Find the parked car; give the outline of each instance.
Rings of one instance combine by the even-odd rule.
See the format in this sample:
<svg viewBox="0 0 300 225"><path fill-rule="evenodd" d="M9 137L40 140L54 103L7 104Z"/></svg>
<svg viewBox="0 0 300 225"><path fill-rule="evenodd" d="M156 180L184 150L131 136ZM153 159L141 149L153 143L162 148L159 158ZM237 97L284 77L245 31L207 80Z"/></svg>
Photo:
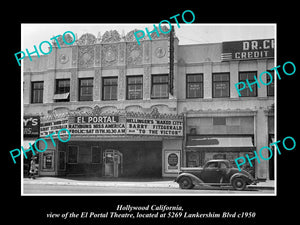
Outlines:
<svg viewBox="0 0 300 225"><path fill-rule="evenodd" d="M190 189L197 185L206 185L231 186L235 189L240 191L245 189L247 185L252 184L256 184L257 182L247 171L243 170L239 171L238 169L233 167L231 163L227 160L220 159L216 160L210 160L206 162L203 168L199 167L182 167L175 181L179 184L180 188L185 189Z"/></svg>

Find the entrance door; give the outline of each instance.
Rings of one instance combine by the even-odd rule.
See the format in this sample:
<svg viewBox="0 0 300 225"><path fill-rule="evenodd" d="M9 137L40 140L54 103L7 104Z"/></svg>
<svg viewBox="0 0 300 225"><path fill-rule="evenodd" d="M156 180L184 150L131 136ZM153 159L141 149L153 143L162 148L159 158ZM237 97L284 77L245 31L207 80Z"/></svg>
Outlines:
<svg viewBox="0 0 300 225"><path fill-rule="evenodd" d="M122 153L117 150L108 149L103 152L104 176L109 177L119 177L123 172L123 157Z"/></svg>

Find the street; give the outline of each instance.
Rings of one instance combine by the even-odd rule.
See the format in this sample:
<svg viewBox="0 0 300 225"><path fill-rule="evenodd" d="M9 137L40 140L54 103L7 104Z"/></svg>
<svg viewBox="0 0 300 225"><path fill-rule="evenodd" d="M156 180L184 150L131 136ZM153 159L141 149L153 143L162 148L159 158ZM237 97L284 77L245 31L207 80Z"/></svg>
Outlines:
<svg viewBox="0 0 300 225"><path fill-rule="evenodd" d="M215 195L213 194L222 195L261 195L270 194L274 193L274 190L268 190L264 189L260 190L256 189L247 189L244 191L236 191L232 189L228 188L196 188L189 190L183 190L176 187L167 188L163 187L117 187L93 186L77 185L73 185L33 184L24 184L24 194L39 194L43 195L52 194L66 194L93 195L120 195L125 194L134 195L171 195L175 194L176 195L192 195L190 194L199 195Z"/></svg>

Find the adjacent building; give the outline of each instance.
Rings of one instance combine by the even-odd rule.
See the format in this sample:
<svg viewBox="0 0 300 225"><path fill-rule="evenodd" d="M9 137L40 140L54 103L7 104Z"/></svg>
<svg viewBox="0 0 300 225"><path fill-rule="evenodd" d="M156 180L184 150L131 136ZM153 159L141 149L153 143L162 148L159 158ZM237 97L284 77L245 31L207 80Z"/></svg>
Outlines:
<svg viewBox="0 0 300 225"><path fill-rule="evenodd" d="M54 44L52 53L39 57L25 58L23 64L23 106L24 120L30 118L39 118L39 132L29 136L24 133L24 147L39 137L47 139L47 150L39 154L39 175L45 176L90 175L114 177L162 177L176 176L180 166L201 166L209 159L224 158L234 162L235 158L249 154L272 142L274 138L274 83L258 88L256 84L244 89L239 96L234 84L247 79L254 81L254 76L274 67L274 39L248 40L208 44L180 45L177 37L169 34L160 34L152 33L152 41L145 37L139 46L133 35L134 30L122 36L116 31L107 31L102 37L87 33L81 36L72 46L66 45L60 40L61 50ZM244 167L259 179L274 179L274 162L270 160L255 164L255 167ZM48 135L62 128L68 128L72 136L70 141L66 143L59 142L56 137L54 145ZM43 142L39 142L40 149L44 149ZM266 84L268 78L263 78Z"/></svg>

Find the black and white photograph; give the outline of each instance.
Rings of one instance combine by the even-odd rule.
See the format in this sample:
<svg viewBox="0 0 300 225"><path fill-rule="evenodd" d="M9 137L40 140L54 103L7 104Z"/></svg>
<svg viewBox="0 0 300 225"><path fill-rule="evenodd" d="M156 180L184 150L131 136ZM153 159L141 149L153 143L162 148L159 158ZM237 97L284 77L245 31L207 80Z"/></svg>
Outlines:
<svg viewBox="0 0 300 225"><path fill-rule="evenodd" d="M3 219L20 220L24 223L39 224L199 224L270 224L283 219L294 221L296 208L291 204L298 196L296 189L298 157L296 147L297 114L296 73L298 44L292 34L293 20L285 21L277 14L271 15L270 8L244 2L241 6L225 9L220 14L210 8L172 7L153 6L147 10L141 8L131 11L124 8L123 14L111 9L105 13L86 11L88 16L84 18L83 8L60 10L59 16L51 18L41 14L16 15L11 21L13 33L3 44L7 54L3 66L7 69L4 75L3 130L5 134L3 182L10 203L5 209ZM215 12L208 16L203 11Z"/></svg>
<svg viewBox="0 0 300 225"><path fill-rule="evenodd" d="M65 24L22 24L22 42L26 57L21 60L23 72L23 151L27 158L23 160L23 194L110 195L118 194L140 195L265 195L275 194L276 168L272 151L257 151L275 141L275 79L274 75L276 43L276 24L185 24L157 25L143 24ZM40 37L35 42L39 43L36 52L31 52L30 36ZM203 33L202 38L197 40L198 33ZM254 157L254 151L258 152L258 158ZM265 71L264 76L258 76Z"/></svg>

